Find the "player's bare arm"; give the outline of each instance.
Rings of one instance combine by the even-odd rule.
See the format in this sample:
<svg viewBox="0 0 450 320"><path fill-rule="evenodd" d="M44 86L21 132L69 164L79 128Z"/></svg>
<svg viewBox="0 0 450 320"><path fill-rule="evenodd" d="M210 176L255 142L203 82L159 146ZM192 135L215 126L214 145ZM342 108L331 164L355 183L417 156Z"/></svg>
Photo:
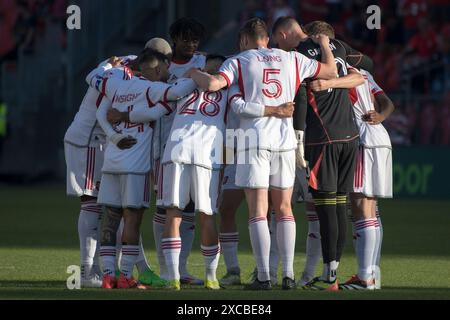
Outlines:
<svg viewBox="0 0 450 320"><path fill-rule="evenodd" d="M135 145L138 142L135 138L125 135L116 131L108 121L107 116L108 111L112 103L105 97L99 107L96 114L97 120L99 124L104 131L108 138L111 142L117 145L117 147L123 150L128 149Z"/></svg>
<svg viewBox="0 0 450 320"><path fill-rule="evenodd" d="M334 58L334 56L329 45L330 41L329 37L325 35L321 34L320 35L312 36L312 39L315 43L320 45L321 49L322 57L322 61L321 68L316 78L325 79L332 79L337 77L338 73L336 64Z"/></svg>
<svg viewBox="0 0 450 320"><path fill-rule="evenodd" d="M203 72L197 69L190 69L186 74L186 76L192 78L199 87L204 90L214 92L226 87L228 84L225 78L221 75L211 75L205 72Z"/></svg>
<svg viewBox="0 0 450 320"><path fill-rule="evenodd" d="M381 123L387 119L394 111L395 107L393 103L389 97L384 93L379 93L375 95L375 110L371 111L363 117L363 120L372 125L376 125Z"/></svg>
<svg viewBox="0 0 450 320"><path fill-rule="evenodd" d="M315 80L310 83L310 88L314 91L320 91L327 90L331 88L341 88L346 89L353 88L360 85L364 83L364 78L359 72L354 69L349 69L349 74L343 77L330 79L326 80L322 79Z"/></svg>

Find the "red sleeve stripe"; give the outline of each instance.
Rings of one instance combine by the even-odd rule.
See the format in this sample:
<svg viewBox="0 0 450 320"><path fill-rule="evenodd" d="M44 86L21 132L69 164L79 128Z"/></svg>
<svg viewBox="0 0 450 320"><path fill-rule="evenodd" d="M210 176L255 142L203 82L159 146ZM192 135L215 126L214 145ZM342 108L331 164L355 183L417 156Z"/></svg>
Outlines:
<svg viewBox="0 0 450 320"><path fill-rule="evenodd" d="M233 99L237 97L242 97L244 96L240 93L239 93L232 95L228 100L228 104L230 104Z"/></svg>
<svg viewBox="0 0 450 320"><path fill-rule="evenodd" d="M373 90L372 89L372 93L373 95L384 94L384 91L382 90L377 90L379 91Z"/></svg>
<svg viewBox="0 0 450 320"><path fill-rule="evenodd" d="M97 99L96 104L96 106L98 109L103 99L104 95L101 93L100 93Z"/></svg>
<svg viewBox="0 0 450 320"><path fill-rule="evenodd" d="M321 62L318 62L317 70L316 71L313 77L314 78L316 78L320 72L321 68Z"/></svg>
<svg viewBox="0 0 450 320"><path fill-rule="evenodd" d="M229 87L231 86L231 82L228 76L223 72L219 72L219 76L220 75L226 80L228 88Z"/></svg>
<svg viewBox="0 0 450 320"><path fill-rule="evenodd" d="M146 92L146 96L149 106L153 106L156 104L152 102L149 96L150 87L149 87Z"/></svg>
<svg viewBox="0 0 450 320"><path fill-rule="evenodd" d="M297 92L299 87L301 83L300 74L299 76L299 71L298 60L296 56L295 60L296 66L296 79L295 92Z"/></svg>
<svg viewBox="0 0 450 320"><path fill-rule="evenodd" d="M166 102L168 101L167 94L168 96L169 89L172 87L168 87L165 91L163 97L163 101Z"/></svg>
<svg viewBox="0 0 450 320"><path fill-rule="evenodd" d="M243 82L242 70L241 63L239 59L237 59L238 67L238 73L239 77L238 80L238 84L243 97L245 100L244 80Z"/></svg>
<svg viewBox="0 0 450 320"><path fill-rule="evenodd" d="M170 106L170 105L163 101L158 102L164 107L166 108L168 112L167 115L171 114L173 110L172 109Z"/></svg>
<svg viewBox="0 0 450 320"><path fill-rule="evenodd" d="M106 80L105 78L102 84L102 86L101 93L104 95L106 95L106 86L108 79L107 77Z"/></svg>

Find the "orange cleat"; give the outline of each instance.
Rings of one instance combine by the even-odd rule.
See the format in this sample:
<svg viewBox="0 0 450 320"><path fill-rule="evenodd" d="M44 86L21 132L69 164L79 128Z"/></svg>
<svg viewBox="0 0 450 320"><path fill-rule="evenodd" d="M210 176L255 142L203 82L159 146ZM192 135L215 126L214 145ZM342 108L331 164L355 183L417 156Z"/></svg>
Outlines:
<svg viewBox="0 0 450 320"><path fill-rule="evenodd" d="M108 275L104 275L103 277L102 284L102 288L107 289L113 289L117 287L117 280L115 276Z"/></svg>
<svg viewBox="0 0 450 320"><path fill-rule="evenodd" d="M126 278L124 274L122 272L117 283L117 288L120 289L129 289L136 288L138 287L138 283L132 276L130 279Z"/></svg>
<svg viewBox="0 0 450 320"><path fill-rule="evenodd" d="M371 290L375 289L375 283L373 279L371 279L367 281L361 280L357 275L353 275L351 278L342 285L340 287L341 290Z"/></svg>

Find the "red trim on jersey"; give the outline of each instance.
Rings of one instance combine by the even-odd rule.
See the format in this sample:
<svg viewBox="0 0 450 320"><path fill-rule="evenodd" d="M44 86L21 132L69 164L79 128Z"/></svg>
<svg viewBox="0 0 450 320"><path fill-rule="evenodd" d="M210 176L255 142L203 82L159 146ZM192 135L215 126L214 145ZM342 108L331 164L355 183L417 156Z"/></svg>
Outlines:
<svg viewBox="0 0 450 320"><path fill-rule="evenodd" d="M308 101L312 108L314 112L320 121L320 122L329 142L331 143L331 140L329 135L323 123L321 116L320 116L316 100L315 99L314 93L312 91L310 87L308 87Z"/></svg>
<svg viewBox="0 0 450 320"><path fill-rule="evenodd" d="M243 78L242 74L242 70L241 63L239 59L237 59L238 67L238 84L243 97L245 100L245 94Z"/></svg>
<svg viewBox="0 0 450 320"><path fill-rule="evenodd" d="M309 184L313 189L318 190L318 183L317 181L318 171L320 167L320 165L323 159L325 150L325 147L324 147L319 157L310 173L310 177Z"/></svg>
<svg viewBox="0 0 450 320"><path fill-rule="evenodd" d="M96 108L100 108L99 107L103 99L104 95L101 93L100 92L96 102Z"/></svg>
<svg viewBox="0 0 450 320"><path fill-rule="evenodd" d="M106 78L102 83L102 88L101 93L105 95L106 95L106 84L108 80L108 78Z"/></svg>
<svg viewBox="0 0 450 320"><path fill-rule="evenodd" d="M320 72L322 64L320 63L322 62L318 62L318 66L316 71L312 78L316 78Z"/></svg>
<svg viewBox="0 0 450 320"><path fill-rule="evenodd" d="M233 99L237 97L242 97L242 94L240 93L239 93L232 95L228 100L228 104L230 104Z"/></svg>
<svg viewBox="0 0 450 320"><path fill-rule="evenodd" d="M352 105L355 105L358 100L358 96L357 93L356 88L350 88L348 91L349 97L352 103Z"/></svg>
<svg viewBox="0 0 450 320"><path fill-rule="evenodd" d="M168 100L167 96L168 92L171 87L168 87L165 91L163 97L163 101L167 102Z"/></svg>
<svg viewBox="0 0 450 320"><path fill-rule="evenodd" d="M375 96L380 94L384 94L384 91L382 90L374 92L373 91L374 91L376 90L372 90L372 92L373 95Z"/></svg>
<svg viewBox="0 0 450 320"><path fill-rule="evenodd" d="M226 81L227 82L227 86L229 87L231 86L231 82L228 76L223 72L219 72L218 74L222 76Z"/></svg>
<svg viewBox="0 0 450 320"><path fill-rule="evenodd" d="M296 77L295 92L297 92L299 87L301 83L301 81L299 73L298 60L296 56L295 60L296 66Z"/></svg>
<svg viewBox="0 0 450 320"><path fill-rule="evenodd" d="M148 87L146 93L147 103L148 101L149 107L155 106L154 105L156 104L152 102L149 96L149 93L150 87Z"/></svg>
<svg viewBox="0 0 450 320"><path fill-rule="evenodd" d="M172 109L170 106L170 105L163 101L158 102L164 107L167 109L168 113L165 115L167 115L171 114L173 110Z"/></svg>
<svg viewBox="0 0 450 320"><path fill-rule="evenodd" d="M190 62L194 56L193 55L190 59L186 60L178 60L174 58L172 59L171 63L175 63L176 64L182 65L186 64Z"/></svg>

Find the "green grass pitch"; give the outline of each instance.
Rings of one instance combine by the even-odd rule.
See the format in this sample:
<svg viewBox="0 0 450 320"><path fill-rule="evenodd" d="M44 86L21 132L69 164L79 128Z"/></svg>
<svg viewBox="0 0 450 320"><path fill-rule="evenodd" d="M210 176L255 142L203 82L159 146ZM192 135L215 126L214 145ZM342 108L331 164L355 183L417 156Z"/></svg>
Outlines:
<svg viewBox="0 0 450 320"><path fill-rule="evenodd" d="M385 200L380 203L384 232L382 263L382 290L374 292L347 292L329 293L298 290L285 292L278 287L269 292L247 292L238 286L215 292L194 287L184 288L179 292L156 290L113 290L109 291L98 289L68 290L66 286L67 266L79 264L77 225L79 204L77 199L65 197L64 187L36 187L32 188L0 186L1 209L0 236L0 299L180 299L219 299L223 300L270 299L450 299L450 201L400 200ZM239 256L244 281L254 266L248 235L246 206L242 206L238 214L240 241ZM294 208L298 226L295 265L296 277L302 271L305 260L306 221L302 204ZM339 272L340 281L346 280L357 269L349 231L349 238ZM155 266L156 262L152 233L151 211L147 211L142 228L145 249L150 262ZM199 251L198 235L189 262L190 271L201 278L203 274L203 260ZM225 266L221 258L218 273L219 278L225 273Z"/></svg>

